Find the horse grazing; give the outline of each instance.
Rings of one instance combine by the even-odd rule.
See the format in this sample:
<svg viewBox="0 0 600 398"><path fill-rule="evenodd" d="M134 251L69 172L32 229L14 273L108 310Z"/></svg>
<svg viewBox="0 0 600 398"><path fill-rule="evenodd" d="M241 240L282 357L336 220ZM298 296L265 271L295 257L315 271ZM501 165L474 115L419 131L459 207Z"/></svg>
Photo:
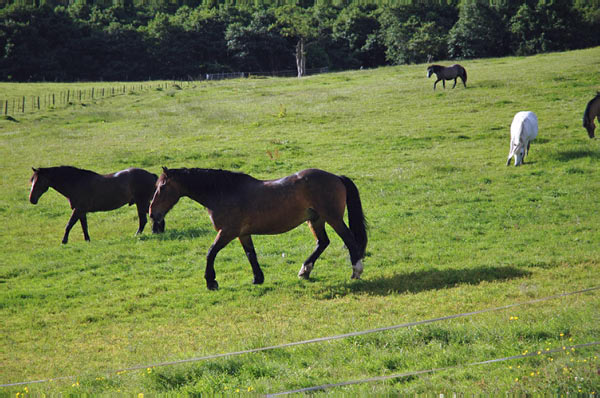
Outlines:
<svg viewBox="0 0 600 398"><path fill-rule="evenodd" d="M600 123L600 92L598 92L594 98L589 101L584 112L583 119L583 127L587 129L588 135L590 138L594 138L594 134L595 128L594 120L596 117Z"/></svg>
<svg viewBox="0 0 600 398"><path fill-rule="evenodd" d="M68 235L75 222L80 221L83 230L84 240L89 241L86 213L90 212L114 210L126 204L136 204L139 218L139 227L136 234L142 233L147 221L147 215L150 201L154 192L157 176L142 169L131 168L107 175L101 175L91 171L68 166L33 169L33 174L31 178L31 188L29 199L32 204L36 204L41 196L51 187L60 193L68 199L73 210L72 214L67 224L62 242L65 245L68 241ZM153 223L153 232L164 232L164 220L159 223Z"/></svg>
<svg viewBox="0 0 600 398"><path fill-rule="evenodd" d="M515 115L511 124L511 132L510 149L506 165L509 165L512 157L515 157L515 166L519 166L520 164L524 164L524 157L528 154L530 147L530 143L537 137L538 131L538 119L534 112L526 111L521 111Z"/></svg>
<svg viewBox="0 0 600 398"><path fill-rule="evenodd" d="M348 177L335 175L318 169L308 169L277 180L262 181L245 174L221 170L192 168L172 169L163 168L163 172L156 184L157 188L150 206L150 217L158 223L183 195L200 203L207 209L217 235L208 252L205 275L208 290L218 289L214 267L214 261L218 252L234 239L238 238L252 267L255 284L263 284L264 276L258 262L251 236L255 234L280 234L286 232L306 221L318 242L316 248L303 264L297 276L308 279L315 262L330 243L325 228L325 223L329 224L342 239L349 251L353 270L352 278L359 279L363 269L362 259L367 245L366 224L358 189ZM343 218L346 205L348 209L349 229L345 224Z"/></svg>
<svg viewBox="0 0 600 398"><path fill-rule="evenodd" d="M448 67L446 67L439 65L432 65L427 68L427 77L430 78L432 74L436 74L437 79L434 84L434 91L436 87L436 84L440 81L442 81L445 90L445 80L454 80L454 84L452 88L455 88L457 82L457 78L460 77L462 81L465 88L466 88L467 77L467 73L464 67L458 64L453 65Z"/></svg>

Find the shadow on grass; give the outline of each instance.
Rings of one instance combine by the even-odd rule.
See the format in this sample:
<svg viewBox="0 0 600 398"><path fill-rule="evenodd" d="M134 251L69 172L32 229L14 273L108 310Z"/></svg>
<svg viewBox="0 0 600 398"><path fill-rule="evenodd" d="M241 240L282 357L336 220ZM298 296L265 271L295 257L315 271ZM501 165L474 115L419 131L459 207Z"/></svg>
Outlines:
<svg viewBox="0 0 600 398"><path fill-rule="evenodd" d="M581 150L570 150L557 153L557 159L563 162L567 162L571 160L583 158L587 158L588 157L592 159L600 159L600 153L592 150L586 149Z"/></svg>
<svg viewBox="0 0 600 398"><path fill-rule="evenodd" d="M164 233L156 234L145 234L139 237L140 240L152 240L152 239L168 241L181 240L185 240L197 238L203 236L209 235L213 236L216 234L214 230L207 228L198 227L194 228L178 229L169 229L168 224Z"/></svg>
<svg viewBox="0 0 600 398"><path fill-rule="evenodd" d="M485 282L503 281L531 276L531 272L522 270L511 266L481 266L476 268L460 269L430 270L407 273L401 273L388 277L383 277L343 283L336 286L331 286L325 291L321 292L321 298L328 299L356 293L364 293L383 296L395 293L417 293L429 290L449 288L464 284L475 285Z"/></svg>

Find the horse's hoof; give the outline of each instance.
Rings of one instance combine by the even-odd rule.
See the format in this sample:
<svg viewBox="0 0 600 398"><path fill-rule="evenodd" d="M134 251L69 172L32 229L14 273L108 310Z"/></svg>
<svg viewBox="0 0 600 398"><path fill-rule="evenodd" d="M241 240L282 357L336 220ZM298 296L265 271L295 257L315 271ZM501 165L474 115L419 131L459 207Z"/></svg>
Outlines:
<svg viewBox="0 0 600 398"><path fill-rule="evenodd" d="M263 284L264 280L264 275L254 276L253 284L258 285Z"/></svg>
<svg viewBox="0 0 600 398"><path fill-rule="evenodd" d="M69 242L66 240L62 240L61 244L62 242L62 244L66 244Z"/></svg>
<svg viewBox="0 0 600 398"><path fill-rule="evenodd" d="M209 282L207 280L207 288L210 290L218 290L218 284L216 280Z"/></svg>
<svg viewBox="0 0 600 398"><path fill-rule="evenodd" d="M308 280L310 276L310 274L313 268L313 264L309 264L311 263L307 264L303 264L298 274L298 277L304 279Z"/></svg>
<svg viewBox="0 0 600 398"><path fill-rule="evenodd" d="M353 272L351 278L352 279L360 279L361 276L363 271L363 266L362 261L358 260L357 263L352 266L353 270Z"/></svg>

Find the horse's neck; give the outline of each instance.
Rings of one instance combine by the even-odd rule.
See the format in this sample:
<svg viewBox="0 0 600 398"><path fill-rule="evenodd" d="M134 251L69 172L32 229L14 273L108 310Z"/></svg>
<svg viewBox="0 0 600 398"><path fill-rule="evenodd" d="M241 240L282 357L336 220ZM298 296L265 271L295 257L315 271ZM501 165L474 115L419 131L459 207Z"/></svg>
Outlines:
<svg viewBox="0 0 600 398"><path fill-rule="evenodd" d="M600 97L597 97L594 101L590 107L590 111L589 116L590 121L597 117L600 122Z"/></svg>
<svg viewBox="0 0 600 398"><path fill-rule="evenodd" d="M50 187L51 187L64 196L68 198L72 197L75 190L75 184L63 177L58 177L55 175L51 175L49 179L50 183Z"/></svg>
<svg viewBox="0 0 600 398"><path fill-rule="evenodd" d="M190 198L207 208L212 209L216 208L224 201L226 201L234 195L234 192L240 192L232 190L224 190L209 183L205 186L201 186L199 190L197 184L193 189L189 189L189 180L187 184L181 184L181 190L180 192L181 196L185 196Z"/></svg>
<svg viewBox="0 0 600 398"><path fill-rule="evenodd" d="M203 206L210 209L214 208L220 201L219 195L204 190L201 192L187 190L183 191L181 196L186 196L199 203Z"/></svg>

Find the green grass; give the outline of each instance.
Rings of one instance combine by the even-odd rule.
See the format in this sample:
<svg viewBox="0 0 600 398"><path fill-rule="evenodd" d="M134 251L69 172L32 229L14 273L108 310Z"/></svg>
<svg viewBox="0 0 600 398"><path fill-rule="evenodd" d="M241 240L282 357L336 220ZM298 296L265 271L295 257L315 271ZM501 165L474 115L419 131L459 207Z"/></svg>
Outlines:
<svg viewBox="0 0 600 398"><path fill-rule="evenodd" d="M352 338L181 365L115 373L117 369L273 345L473 311L600 285L599 144L580 127L583 110L600 86L600 48L586 50L526 57L464 61L469 74L468 87L433 91L433 80L425 79L425 65L402 66L288 79L279 78L197 82L178 90L152 90L17 116L15 121L0 119L0 320L0 384L68 376L76 378L28 385L28 392L77 393L248 392L264 394L317 385L450 366L449 371L336 388L349 394L376 394L538 392L600 394L598 347L470 367L470 363L600 340L600 303L598 291L511 309ZM162 166L227 168L269 180L312 166L351 177L358 187L371 228L362 281L351 281L347 250L330 228L332 243L317 263L311 281L298 280L296 274L315 243L306 225L282 235L253 237L266 280L262 286L252 286L252 272L238 241L221 250L215 264L220 291L207 291L203 277L205 255L215 235L205 211L190 199L182 199L167 216L166 234L133 236L138 222L134 207L88 215L91 243L84 242L79 224L72 230L68 245L59 244L70 212L67 200L51 189L35 207L27 201L31 168L68 164L106 173L136 165L158 174ZM533 110L539 118L539 134L523 167L505 167L512 116L521 110ZM0 84L0 92L34 95L35 85ZM24 386L0 390L10 395L24 391Z"/></svg>

